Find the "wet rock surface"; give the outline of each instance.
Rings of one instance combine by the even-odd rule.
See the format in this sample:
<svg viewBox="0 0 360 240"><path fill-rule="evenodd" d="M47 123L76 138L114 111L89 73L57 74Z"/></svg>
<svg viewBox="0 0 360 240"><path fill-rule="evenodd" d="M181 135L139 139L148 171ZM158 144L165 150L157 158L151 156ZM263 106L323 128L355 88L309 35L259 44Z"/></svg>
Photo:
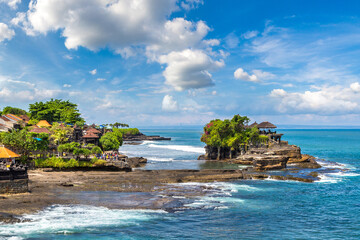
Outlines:
<svg viewBox="0 0 360 240"><path fill-rule="evenodd" d="M148 136L141 133L133 135L124 135L123 138L124 142L125 140L125 144L130 144L135 145L134 142L139 141L158 141L167 140L171 140L171 138L164 137L158 136Z"/></svg>

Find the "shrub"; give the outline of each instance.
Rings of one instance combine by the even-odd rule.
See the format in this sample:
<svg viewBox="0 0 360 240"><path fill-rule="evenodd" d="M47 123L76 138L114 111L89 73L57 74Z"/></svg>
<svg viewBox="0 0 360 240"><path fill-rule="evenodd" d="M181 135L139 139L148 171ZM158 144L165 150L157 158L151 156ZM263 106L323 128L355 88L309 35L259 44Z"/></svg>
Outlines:
<svg viewBox="0 0 360 240"><path fill-rule="evenodd" d="M97 160L94 164L94 166L104 166L107 162L104 160Z"/></svg>
<svg viewBox="0 0 360 240"><path fill-rule="evenodd" d="M92 154L102 154L102 151L100 147L96 146L92 148L91 151Z"/></svg>

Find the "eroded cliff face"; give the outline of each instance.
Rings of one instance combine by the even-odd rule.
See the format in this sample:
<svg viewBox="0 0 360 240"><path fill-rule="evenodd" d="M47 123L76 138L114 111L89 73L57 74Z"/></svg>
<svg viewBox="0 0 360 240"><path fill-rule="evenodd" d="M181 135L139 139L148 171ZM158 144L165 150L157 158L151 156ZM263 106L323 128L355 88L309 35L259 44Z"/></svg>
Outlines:
<svg viewBox="0 0 360 240"><path fill-rule="evenodd" d="M300 147L293 145L288 145L287 142L283 142L280 144L276 144L269 147L254 148L250 148L247 152L244 151L236 154L232 153L231 155L237 157L230 157L229 149L222 149L220 155L220 160L228 161L232 163L244 165L252 165L255 171L260 171L273 170L278 169L282 169L286 168L288 164L292 164L297 166L301 168L320 168L321 166L316 162L314 157L307 155L302 155ZM206 146L206 153L203 158L209 160L219 159L218 154L219 149L212 147Z"/></svg>

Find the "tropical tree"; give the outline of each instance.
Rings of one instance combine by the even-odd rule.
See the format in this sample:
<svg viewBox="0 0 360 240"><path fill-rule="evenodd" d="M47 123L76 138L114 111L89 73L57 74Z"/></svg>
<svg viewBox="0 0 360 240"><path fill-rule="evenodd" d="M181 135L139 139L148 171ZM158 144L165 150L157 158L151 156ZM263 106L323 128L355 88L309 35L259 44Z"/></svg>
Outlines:
<svg viewBox="0 0 360 240"><path fill-rule="evenodd" d="M73 133L73 131L74 131L72 127L63 125L56 122L55 122L50 129L51 134L50 138L53 142L55 145L66 143L69 139Z"/></svg>
<svg viewBox="0 0 360 240"><path fill-rule="evenodd" d="M115 133L111 132L109 132L105 134L100 138L100 145L101 145L103 150L105 151L114 150L118 150L121 145L119 141L118 142L118 137Z"/></svg>
<svg viewBox="0 0 360 240"><path fill-rule="evenodd" d="M7 107L4 108L2 112L3 115L9 114L20 115L25 115L28 113L24 110L19 108L7 106Z"/></svg>
<svg viewBox="0 0 360 240"><path fill-rule="evenodd" d="M80 117L81 115L77 109L77 105L68 101L64 101L60 99L51 99L50 101L44 102L37 102L29 105L29 111L31 119L42 120L46 120L50 122L61 122L73 124L77 123L79 124L84 122L84 119Z"/></svg>
<svg viewBox="0 0 360 240"><path fill-rule="evenodd" d="M91 151L92 154L102 154L102 151L100 147L98 146L96 146L92 148Z"/></svg>

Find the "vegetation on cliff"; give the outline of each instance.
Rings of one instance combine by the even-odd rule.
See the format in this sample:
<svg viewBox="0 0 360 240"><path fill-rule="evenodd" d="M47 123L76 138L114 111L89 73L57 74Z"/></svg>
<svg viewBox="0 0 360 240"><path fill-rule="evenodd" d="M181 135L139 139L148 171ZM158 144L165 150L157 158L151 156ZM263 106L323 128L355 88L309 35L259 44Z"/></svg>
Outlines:
<svg viewBox="0 0 360 240"><path fill-rule="evenodd" d="M204 128L204 132L201 138L201 141L207 144L207 147L213 149L217 149L217 159L221 159L223 154L229 153L230 158L232 158L233 154L245 149L250 145L257 145L262 142L267 141L267 137L265 138L259 134L257 127L251 128L247 127L250 120L247 116L234 115L234 116L231 120L227 119L223 120L217 119L210 121Z"/></svg>

